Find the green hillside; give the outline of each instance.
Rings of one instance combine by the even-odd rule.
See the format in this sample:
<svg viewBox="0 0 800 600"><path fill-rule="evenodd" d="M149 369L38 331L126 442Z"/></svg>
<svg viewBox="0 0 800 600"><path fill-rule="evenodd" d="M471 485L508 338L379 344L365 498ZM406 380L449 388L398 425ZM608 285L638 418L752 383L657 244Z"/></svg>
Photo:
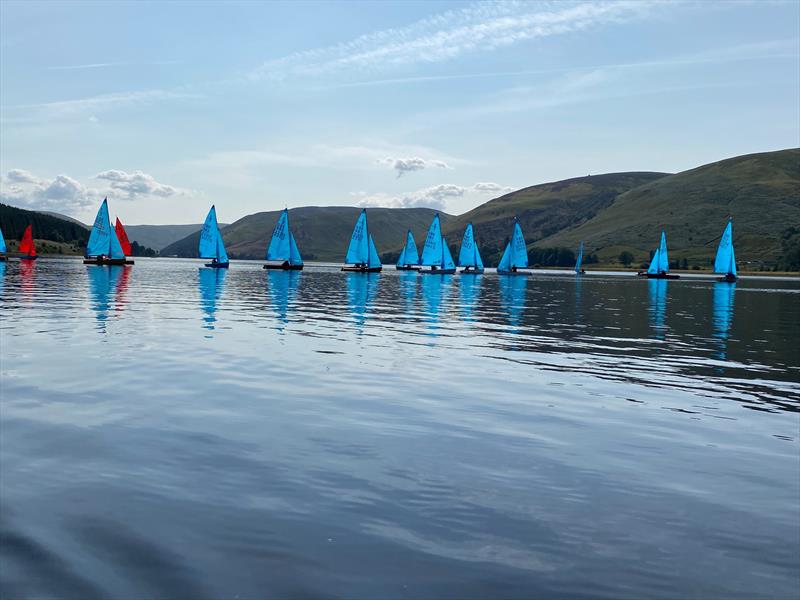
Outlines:
<svg viewBox="0 0 800 600"><path fill-rule="evenodd" d="M530 247L534 241L545 238L566 228L575 227L590 219L612 205L619 194L665 177L665 173L645 172L627 172L581 177L524 188L492 200L462 215L452 218L443 229L450 245L459 244L466 224L471 221L486 264L495 265L499 260L513 224L514 217L517 216Z"/></svg>
<svg viewBox="0 0 800 600"><path fill-rule="evenodd" d="M20 240L25 229L28 225L32 225L32 233L42 253L46 252L74 254L82 253L90 232L79 223L69 221L50 215L18 208L0 203L0 228L12 253L17 247L16 241ZM45 240L53 243L45 245Z"/></svg>
<svg viewBox="0 0 800 600"><path fill-rule="evenodd" d="M198 224L164 225L125 225L126 231L130 240L158 251L169 245L182 239L192 233L199 231L202 227L202 223ZM221 228L226 224L220 224Z"/></svg>
<svg viewBox="0 0 800 600"><path fill-rule="evenodd" d="M750 261L773 263L781 257L784 233L790 226L800 224L800 148L747 155L716 162L687 171L653 180L619 195L610 206L582 224L561 230L543 238L528 238L540 247L562 246L575 247L582 238L590 251L597 252L601 260L615 258L624 250L631 251L639 262L648 260L650 250L657 245L660 228L666 228L671 259L687 258L690 264L707 265L711 261L728 215L734 216L734 238L738 260L742 263Z"/></svg>
<svg viewBox="0 0 800 600"><path fill-rule="evenodd" d="M329 261L338 262L343 260L355 222L361 209L354 207L304 207L289 210L289 216L292 231L305 260ZM368 212L369 227L379 252L388 259L401 248L407 230L411 229L418 241L422 241L436 211L426 208L391 209L387 208L370 208ZM264 257L267 244L281 211L271 211L249 215L222 229L223 237L229 255L233 258L243 258L260 259ZM196 232L183 239L164 248L160 254L164 256L196 257L200 232ZM440 213L444 225L453 217Z"/></svg>

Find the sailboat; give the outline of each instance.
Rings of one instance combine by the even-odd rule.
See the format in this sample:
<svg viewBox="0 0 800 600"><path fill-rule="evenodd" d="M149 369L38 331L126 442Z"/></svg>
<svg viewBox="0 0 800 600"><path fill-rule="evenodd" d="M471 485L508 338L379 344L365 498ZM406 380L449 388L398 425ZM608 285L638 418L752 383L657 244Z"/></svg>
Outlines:
<svg viewBox="0 0 800 600"><path fill-rule="evenodd" d="M122 265L126 264L125 254L118 238L110 223L107 199L104 199L97 213L86 248L84 264L107 265Z"/></svg>
<svg viewBox="0 0 800 600"><path fill-rule="evenodd" d="M720 278L719 281L733 283L737 281L737 270L732 235L732 217L730 217L719 243L714 264L714 272L724 274L724 277Z"/></svg>
<svg viewBox="0 0 800 600"><path fill-rule="evenodd" d="M20 256L20 260L33 260L37 259L37 255L32 233L32 225L28 225L25 230L18 249L22 256Z"/></svg>
<svg viewBox="0 0 800 600"><path fill-rule="evenodd" d="M484 267L481 256L474 237L473 226L471 222L466 227L462 240L459 256L458 266L465 267L459 272L462 274L480 274L484 272Z"/></svg>
<svg viewBox="0 0 800 600"><path fill-rule="evenodd" d="M664 230L662 230L660 244L656 251L646 272L639 271L636 275L645 276L652 279L679 279L680 275L669 275L669 262L667 248L666 236Z"/></svg>
<svg viewBox="0 0 800 600"><path fill-rule="evenodd" d="M205 263L205 266L211 268L229 268L229 260L218 225L215 207L213 204L206 218L200 236L198 249L199 257L205 259L212 259L211 263Z"/></svg>
<svg viewBox="0 0 800 600"><path fill-rule="evenodd" d="M576 274L585 274L585 270L582 269L582 265L584 249L584 243L582 240L579 247L578 254L574 270L575 270Z"/></svg>
<svg viewBox="0 0 800 600"><path fill-rule="evenodd" d="M497 273L504 275L526 275L530 272L520 271L518 269L528 267L528 260L526 243L517 218L515 216L513 231L511 240L506 246L500 262L497 268Z"/></svg>
<svg viewBox="0 0 800 600"><path fill-rule="evenodd" d="M353 231L345 260L345 264L340 270L345 271L366 273L375 272L380 272L382 267L373 238L369 233L366 209L362 209Z"/></svg>
<svg viewBox="0 0 800 600"><path fill-rule="evenodd" d="M0 228L0 262L3 262L7 260L7 256L6 255L7 249L4 237Z"/></svg>
<svg viewBox="0 0 800 600"><path fill-rule="evenodd" d="M437 213L434 217L428 232L419 264L423 266L430 266L430 270L421 270L421 273L430 274L451 274L455 273L455 264L448 246L442 234L439 214Z"/></svg>
<svg viewBox="0 0 800 600"><path fill-rule="evenodd" d="M118 216L115 225L115 232L119 241L125 257L132 256L132 251L131 244L123 225ZM134 264L134 261L126 258L125 264Z"/></svg>
<svg viewBox="0 0 800 600"><path fill-rule="evenodd" d="M419 260L419 256L412 232L408 230L406 238L406 244L401 252L396 264L396 269L399 270L418 271L422 269L418 266Z"/></svg>
<svg viewBox="0 0 800 600"><path fill-rule="evenodd" d="M287 207L281 214L273 231L271 240L266 252L265 261L272 261L263 265L263 269L302 270L304 264L294 237L289 228L288 211ZM276 265L274 261L279 262Z"/></svg>

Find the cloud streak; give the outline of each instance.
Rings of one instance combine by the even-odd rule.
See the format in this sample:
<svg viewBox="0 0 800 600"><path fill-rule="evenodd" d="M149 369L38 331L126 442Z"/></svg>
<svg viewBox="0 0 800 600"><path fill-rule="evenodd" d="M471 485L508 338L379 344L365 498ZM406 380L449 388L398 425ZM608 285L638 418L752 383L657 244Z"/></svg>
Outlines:
<svg viewBox="0 0 800 600"><path fill-rule="evenodd" d="M446 209L448 200L462 197L468 194L496 194L501 195L513 191L513 188L490 182L480 182L467 187L454 184L441 184L395 196L383 193L371 194L360 192L353 194L356 198L359 206L367 207L411 208L422 207L443 211Z"/></svg>
<svg viewBox="0 0 800 600"><path fill-rule="evenodd" d="M389 157L375 161L379 164L388 165L397 172L397 179L406 173L410 172L423 170L429 168L437 168L450 169L449 165L444 161L433 159L426 159L418 157L402 158L394 158Z"/></svg>

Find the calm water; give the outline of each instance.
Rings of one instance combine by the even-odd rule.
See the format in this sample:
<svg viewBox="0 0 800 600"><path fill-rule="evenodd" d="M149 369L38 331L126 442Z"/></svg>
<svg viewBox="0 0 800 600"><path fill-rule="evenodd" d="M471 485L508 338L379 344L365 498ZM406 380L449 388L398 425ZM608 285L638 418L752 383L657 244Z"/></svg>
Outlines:
<svg viewBox="0 0 800 600"><path fill-rule="evenodd" d="M800 587L800 282L747 278L732 286L707 280L645 281L631 277L535 275L529 278L424 276L393 271L367 277L318 266L301 273L264 272L257 263L233 263L230 273L199 269L197 261L138 259L133 269L90 267L72 259L0 264L0 595L4 598L256 598L260 597L381 598L797 598Z"/></svg>

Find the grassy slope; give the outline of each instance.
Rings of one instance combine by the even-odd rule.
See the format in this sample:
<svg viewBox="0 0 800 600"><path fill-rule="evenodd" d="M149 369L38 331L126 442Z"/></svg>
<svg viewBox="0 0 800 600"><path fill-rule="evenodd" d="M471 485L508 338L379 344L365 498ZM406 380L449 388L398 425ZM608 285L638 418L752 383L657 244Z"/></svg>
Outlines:
<svg viewBox="0 0 800 600"><path fill-rule="evenodd" d="M486 264L494 265L498 262L506 241L511 232L514 216L518 217L529 247L537 241L565 228L579 225L611 205L619 194L643 184L665 177L665 173L639 172L628 172L582 177L537 185L519 190L490 201L462 215L452 218L444 228L449 244L459 244L465 225L471 221Z"/></svg>
<svg viewBox="0 0 800 600"><path fill-rule="evenodd" d="M575 246L582 238L591 252L597 251L601 259L614 259L623 249L633 252L638 261L646 261L651 248L656 247L661 226L666 228L671 258L688 258L690 262L703 263L711 261L728 215L734 215L734 236L738 261L773 260L780 254L780 233L789 225L800 223L800 148L773 152L747 155L721 161L655 180L620 195L612 205L584 224L561 231L536 242L541 246Z"/></svg>
<svg viewBox="0 0 800 600"><path fill-rule="evenodd" d="M355 222L361 209L354 207L303 207L289 210L290 225L304 259L337 262L343 260ZM421 242L436 211L426 208L393 209L383 208L368 209L368 223L379 253L400 251L407 229L412 229L417 240ZM271 211L249 215L222 229L223 237L230 257L260 259L264 256L267 244L281 211ZM163 249L162 255L196 256L199 237L199 231ZM447 223L452 217L441 213L442 222Z"/></svg>

